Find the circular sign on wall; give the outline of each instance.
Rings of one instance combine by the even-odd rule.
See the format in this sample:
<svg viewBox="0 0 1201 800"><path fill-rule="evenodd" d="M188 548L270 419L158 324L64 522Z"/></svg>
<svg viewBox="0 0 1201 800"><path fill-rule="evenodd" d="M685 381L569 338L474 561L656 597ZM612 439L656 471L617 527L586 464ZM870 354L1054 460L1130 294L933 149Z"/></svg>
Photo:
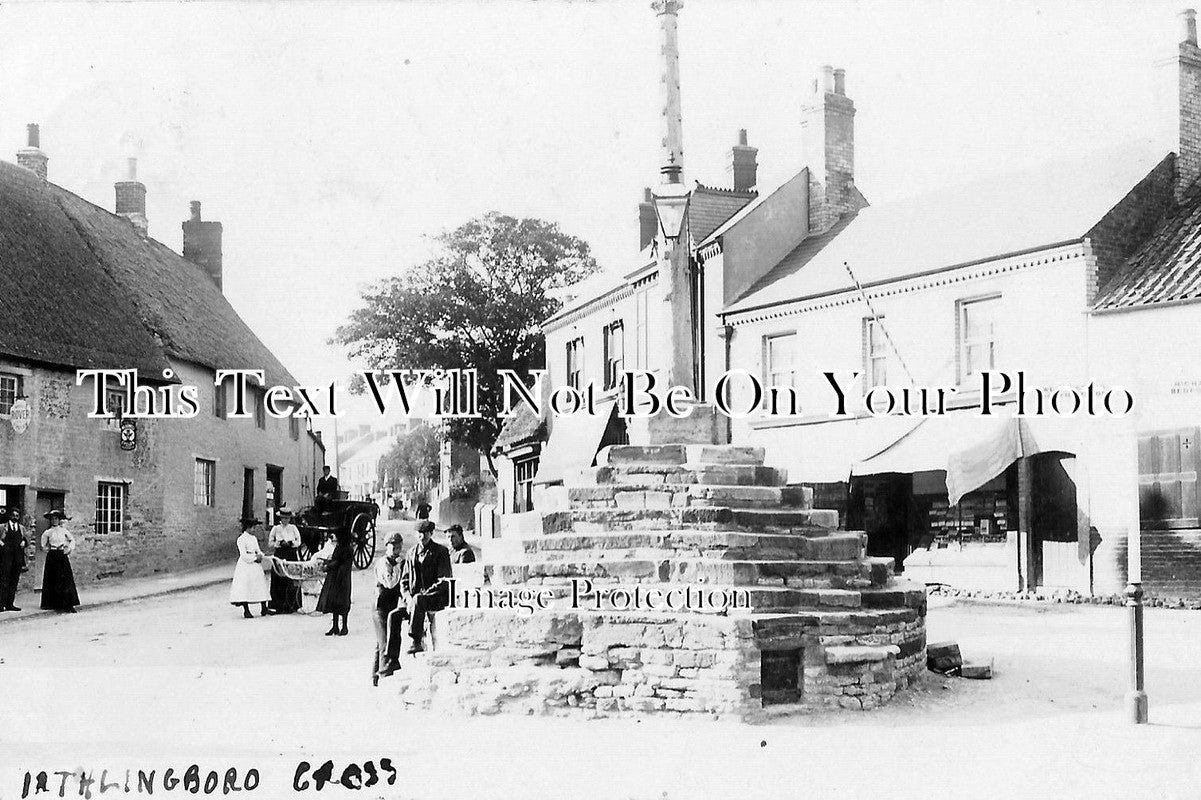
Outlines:
<svg viewBox="0 0 1201 800"><path fill-rule="evenodd" d="M137 438L136 422L134 419L124 418L120 420L120 449L126 451L131 451L136 448Z"/></svg>
<svg viewBox="0 0 1201 800"><path fill-rule="evenodd" d="M31 408L26 398L19 398L12 403L10 414L10 422L13 429L17 434L23 434L30 425L32 414Z"/></svg>

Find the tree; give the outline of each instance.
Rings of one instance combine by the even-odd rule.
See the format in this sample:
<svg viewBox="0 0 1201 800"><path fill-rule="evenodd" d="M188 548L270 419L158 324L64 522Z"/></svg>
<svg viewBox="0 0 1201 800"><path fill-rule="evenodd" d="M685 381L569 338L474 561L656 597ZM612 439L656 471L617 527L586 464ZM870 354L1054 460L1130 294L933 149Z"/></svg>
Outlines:
<svg viewBox="0 0 1201 800"><path fill-rule="evenodd" d="M410 432L400 435L391 450L380 460L378 468L380 485L390 488L395 485L408 494L424 493L439 480L440 466L440 442L437 433L428 425L420 425Z"/></svg>
<svg viewBox="0 0 1201 800"><path fill-rule="evenodd" d="M541 324L562 306L556 292L585 278L597 269L587 243L560 230L557 224L537 219L519 219L492 212L434 238L440 250L430 259L364 290L361 305L337 331L332 341L347 346L352 357L363 359L374 369L478 369L480 419L449 419L446 436L485 454L495 475L489 452L503 421L497 416L503 401L498 370L509 369L521 374L546 366Z"/></svg>

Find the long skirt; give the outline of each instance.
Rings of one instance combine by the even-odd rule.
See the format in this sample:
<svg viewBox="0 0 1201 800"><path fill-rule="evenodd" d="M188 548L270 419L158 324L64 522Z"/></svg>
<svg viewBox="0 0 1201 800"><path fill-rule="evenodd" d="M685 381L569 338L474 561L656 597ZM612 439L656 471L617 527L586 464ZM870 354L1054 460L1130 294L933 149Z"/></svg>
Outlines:
<svg viewBox="0 0 1201 800"><path fill-rule="evenodd" d="M351 579L352 567L351 563L347 562L330 569L326 576L316 608L319 613L348 614L351 604Z"/></svg>
<svg viewBox="0 0 1201 800"><path fill-rule="evenodd" d="M68 555L60 550L47 550L42 585L41 608L48 610L70 610L80 603Z"/></svg>
<svg viewBox="0 0 1201 800"><path fill-rule="evenodd" d="M270 580L270 607L278 613L293 613L301 609L301 588L299 582L278 575L273 569ZM276 546L273 555L277 558L286 561L295 561L299 560L296 548L288 543Z"/></svg>
<svg viewBox="0 0 1201 800"><path fill-rule="evenodd" d="M246 562L239 560L235 565L229 600L231 604L239 605L245 603L254 604L267 602L270 598L261 563L253 562Z"/></svg>

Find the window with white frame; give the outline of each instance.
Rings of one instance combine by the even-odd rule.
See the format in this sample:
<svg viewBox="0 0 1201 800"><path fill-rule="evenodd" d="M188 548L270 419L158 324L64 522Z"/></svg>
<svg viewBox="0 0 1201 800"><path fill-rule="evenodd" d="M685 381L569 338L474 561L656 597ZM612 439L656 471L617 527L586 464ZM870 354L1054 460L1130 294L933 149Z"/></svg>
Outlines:
<svg viewBox="0 0 1201 800"><path fill-rule="evenodd" d="M23 397L23 380L22 375L0 372L0 415L9 415L13 404L18 398Z"/></svg>
<svg viewBox="0 0 1201 800"><path fill-rule="evenodd" d="M126 494L127 486L123 483L100 481L97 485L97 489L95 509L95 530L97 534L122 533L123 528Z"/></svg>
<svg viewBox="0 0 1201 800"><path fill-rule="evenodd" d="M635 367L639 369L649 369L648 349L649 345L648 334L649 292L644 289L636 293L635 332Z"/></svg>
<svg viewBox="0 0 1201 800"><path fill-rule="evenodd" d="M618 320L605 326L604 331L604 389L616 388L624 367L624 327L622 321Z"/></svg>
<svg viewBox="0 0 1201 800"><path fill-rule="evenodd" d="M581 390L583 386L584 352L584 338L577 338L568 342L566 348L566 366L567 384L574 389Z"/></svg>
<svg viewBox="0 0 1201 800"><path fill-rule="evenodd" d="M225 383L223 382L214 386L213 403L213 413L215 417L222 419L226 419L227 409L227 396Z"/></svg>
<svg viewBox="0 0 1201 800"><path fill-rule="evenodd" d="M997 336L997 324L999 320L1000 296L972 300L960 301L958 305L959 315L958 324L960 341L959 346L959 375L961 383L966 381L974 374L995 368L996 364Z"/></svg>
<svg viewBox="0 0 1201 800"><path fill-rule="evenodd" d="M108 416L104 420L104 427L114 430L119 430L121 420L127 413L127 391L122 388L108 388L105 394L105 406L104 410Z"/></svg>
<svg viewBox="0 0 1201 800"><path fill-rule="evenodd" d="M194 472L194 505L213 507L215 504L216 461L196 457Z"/></svg>
<svg viewBox="0 0 1201 800"><path fill-rule="evenodd" d="M765 392L773 386L780 387L796 387L796 363L797 333L788 333L764 337Z"/></svg>
<svg viewBox="0 0 1201 800"><path fill-rule="evenodd" d="M868 387L887 385L887 369L888 365L887 344L881 317L865 318L864 354L865 372Z"/></svg>
<svg viewBox="0 0 1201 800"><path fill-rule="evenodd" d="M535 456L514 463L514 504L513 511L518 513L533 510L532 490L533 482L537 472L539 463L539 457Z"/></svg>

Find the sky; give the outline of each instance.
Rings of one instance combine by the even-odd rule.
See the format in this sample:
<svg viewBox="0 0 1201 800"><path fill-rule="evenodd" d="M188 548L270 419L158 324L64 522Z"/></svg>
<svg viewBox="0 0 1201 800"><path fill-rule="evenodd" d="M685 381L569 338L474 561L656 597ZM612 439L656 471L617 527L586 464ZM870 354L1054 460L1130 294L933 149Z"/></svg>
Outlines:
<svg viewBox="0 0 1201 800"><path fill-rule="evenodd" d="M637 202L659 168L658 27L648 0L496 2L6 2L0 5L0 157L14 159L29 121L40 123L52 181L110 210L127 157L137 157L147 197L150 235L177 250L189 200L202 200L204 217L224 224L224 290L231 303L301 382L345 381L357 365L327 340L359 303L362 286L398 273L430 254L429 237L490 210L548 219L589 242L600 263L620 265L637 253ZM1180 32L1181 3L1141 0L808 2L686 0L679 21L685 179L728 186L728 154L740 127L759 150L761 188L780 183L804 165L799 125L801 103L822 64L846 68L847 94L856 102L856 184L872 203L900 199L980 177L1141 139L1171 150L1172 105L1163 89Z"/></svg>

